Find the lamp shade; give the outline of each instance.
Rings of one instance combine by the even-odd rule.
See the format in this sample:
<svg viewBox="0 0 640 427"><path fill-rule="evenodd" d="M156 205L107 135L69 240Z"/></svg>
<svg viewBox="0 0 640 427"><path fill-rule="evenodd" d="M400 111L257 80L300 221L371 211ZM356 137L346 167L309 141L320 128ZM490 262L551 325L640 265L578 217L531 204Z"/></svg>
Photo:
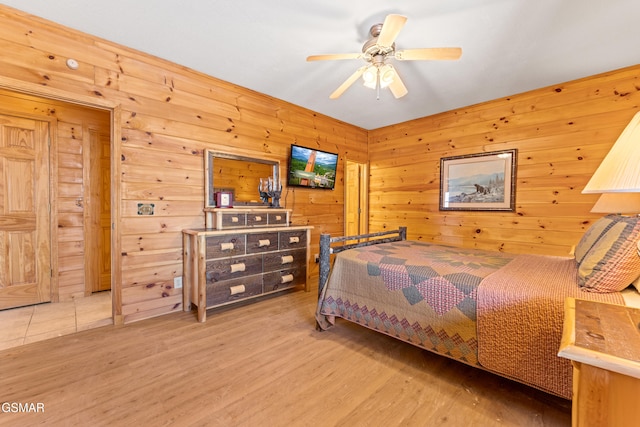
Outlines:
<svg viewBox="0 0 640 427"><path fill-rule="evenodd" d="M582 193L634 192L640 192L640 112L638 112L624 130L587 184Z"/></svg>
<svg viewBox="0 0 640 427"><path fill-rule="evenodd" d="M591 210L591 212L598 213L636 214L640 213L640 193L603 193Z"/></svg>

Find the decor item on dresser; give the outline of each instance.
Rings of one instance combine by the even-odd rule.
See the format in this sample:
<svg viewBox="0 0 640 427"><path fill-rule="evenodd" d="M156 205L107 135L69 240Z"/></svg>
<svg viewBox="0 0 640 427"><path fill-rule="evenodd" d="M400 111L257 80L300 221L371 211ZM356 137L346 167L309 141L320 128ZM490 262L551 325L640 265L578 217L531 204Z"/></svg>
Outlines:
<svg viewBox="0 0 640 427"><path fill-rule="evenodd" d="M206 150L204 156L205 169L205 208L209 209L213 208L247 206L266 207L270 205L259 198L260 194L255 191L261 188L261 180L266 178L275 183L280 183L279 163L277 160L259 159ZM218 193L224 194L229 192L230 198L218 199ZM221 206L220 202L231 200L231 206L227 205Z"/></svg>
<svg viewBox="0 0 640 427"><path fill-rule="evenodd" d="M260 178L259 190L260 198L264 203L268 203L270 197L272 200L270 206L274 208L280 208L279 200L280 200L282 189L282 185L278 182L276 182L270 177L266 178Z"/></svg>
<svg viewBox="0 0 640 427"><path fill-rule="evenodd" d="M568 399L572 392L572 375L570 361L557 357L562 335L565 299L569 297L626 305L638 305L639 293L630 283L640 276L640 265L631 255L640 240L640 218L609 215L587 232L576 248L581 258L524 254L512 254L405 240L406 230L355 236L333 237L322 233L320 240L320 268L319 299L316 314L317 328L328 329L337 324L337 318L345 319L389 335L411 344L486 370ZM599 261L607 265L599 265L599 271L610 271L609 265L626 272L605 288L587 288L579 284L588 282L594 264ZM330 253L336 253L332 269L330 262ZM350 241L363 243L343 244Z"/></svg>
<svg viewBox="0 0 640 427"><path fill-rule="evenodd" d="M217 207L222 208L233 208L233 192L229 191L216 191L215 194L215 202Z"/></svg>
<svg viewBox="0 0 640 427"><path fill-rule="evenodd" d="M517 149L441 158L440 167L440 210L475 211L515 211L515 194Z"/></svg>
<svg viewBox="0 0 640 427"><path fill-rule="evenodd" d="M308 292L307 271L309 259L310 226L274 227L270 228L235 228L220 230L203 229L197 230L183 230L184 263L183 306L185 311L190 311L192 303L197 306L197 317L200 322L206 321L206 309L235 303L301 286Z"/></svg>
<svg viewBox="0 0 640 427"><path fill-rule="evenodd" d="M335 187L335 182L337 170L338 154L320 150L295 145L291 145L287 183L291 186L333 190Z"/></svg>

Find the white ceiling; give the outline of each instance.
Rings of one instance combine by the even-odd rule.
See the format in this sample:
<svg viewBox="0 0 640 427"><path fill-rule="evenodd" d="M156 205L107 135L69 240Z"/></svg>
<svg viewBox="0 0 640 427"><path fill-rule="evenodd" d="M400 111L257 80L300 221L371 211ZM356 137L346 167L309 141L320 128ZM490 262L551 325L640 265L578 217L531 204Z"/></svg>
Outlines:
<svg viewBox="0 0 640 427"><path fill-rule="evenodd" d="M367 129L372 129L640 63L640 0L632 0L236 0L3 0L4 4L108 40L134 48L228 81ZM306 57L312 54L360 52L371 25L382 22L388 13L397 13L409 17L396 42L397 50L426 47L462 47L464 53L459 61L398 61L394 64L410 93L397 100L386 89L376 101L375 91L356 83L337 100L330 100L328 96L362 64L362 60L306 62Z"/></svg>

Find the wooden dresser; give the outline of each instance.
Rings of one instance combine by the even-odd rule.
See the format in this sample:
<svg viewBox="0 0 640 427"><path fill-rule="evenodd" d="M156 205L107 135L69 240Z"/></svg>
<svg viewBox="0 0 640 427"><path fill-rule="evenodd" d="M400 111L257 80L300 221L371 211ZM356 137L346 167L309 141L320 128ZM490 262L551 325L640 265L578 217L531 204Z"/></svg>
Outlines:
<svg viewBox="0 0 640 427"><path fill-rule="evenodd" d="M215 221L222 225L222 229L203 229L183 230L184 263L183 292L184 311L191 311L191 303L198 306L198 320L203 323L206 319L206 309L226 305L303 285L308 292L307 270L310 258L310 226L285 226L274 224L266 226L270 218L289 214L264 209L260 212L232 208L215 214ZM264 218L265 224L250 226L241 223L251 216Z"/></svg>
<svg viewBox="0 0 640 427"><path fill-rule="evenodd" d="M591 301L568 298L565 307L564 331L559 356L572 360L573 374L572 424L575 427L595 426L609 426L622 427L639 425L636 411L640 397L640 309Z"/></svg>

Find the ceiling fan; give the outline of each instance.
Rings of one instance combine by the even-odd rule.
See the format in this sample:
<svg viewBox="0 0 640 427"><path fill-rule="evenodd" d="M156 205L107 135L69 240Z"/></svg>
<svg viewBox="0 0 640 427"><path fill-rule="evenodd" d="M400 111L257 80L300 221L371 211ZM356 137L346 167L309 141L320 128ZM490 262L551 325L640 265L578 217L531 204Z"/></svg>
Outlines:
<svg viewBox="0 0 640 427"><path fill-rule="evenodd" d="M462 52L461 48L424 48L400 50L396 51L395 40L408 19L401 15L391 14L385 17L384 23L373 25L370 30L371 38L365 42L362 48L362 53L344 54L329 54L308 56L306 61L357 59L363 59L368 63L359 68L329 96L332 100L339 97L357 80L362 76L366 87L377 90L378 100L380 88L388 87L396 99L408 94L407 89L393 66L386 61L391 58L399 60L456 60L461 56Z"/></svg>

